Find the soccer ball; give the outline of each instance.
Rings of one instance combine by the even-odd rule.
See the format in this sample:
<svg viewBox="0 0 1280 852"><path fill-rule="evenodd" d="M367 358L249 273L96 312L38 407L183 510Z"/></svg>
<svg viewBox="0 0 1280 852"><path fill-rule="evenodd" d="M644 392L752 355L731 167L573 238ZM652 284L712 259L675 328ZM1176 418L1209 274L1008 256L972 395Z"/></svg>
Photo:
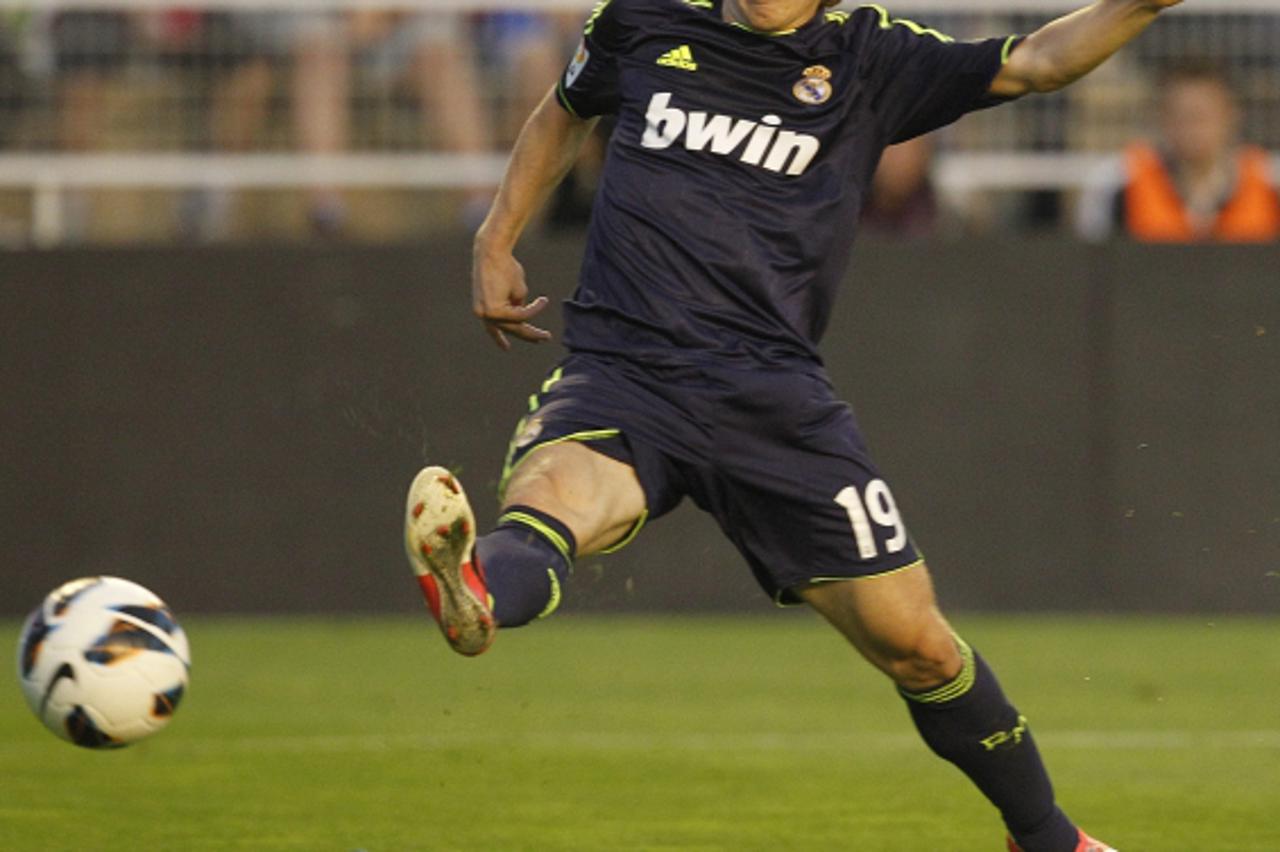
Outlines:
<svg viewBox="0 0 1280 852"><path fill-rule="evenodd" d="M190 653L186 635L162 600L141 585L117 577L97 576L72 580L50 593L23 625L18 648L18 667L22 690L32 711L53 733L77 745L95 749L121 747L157 732L169 722L188 684Z"/></svg>

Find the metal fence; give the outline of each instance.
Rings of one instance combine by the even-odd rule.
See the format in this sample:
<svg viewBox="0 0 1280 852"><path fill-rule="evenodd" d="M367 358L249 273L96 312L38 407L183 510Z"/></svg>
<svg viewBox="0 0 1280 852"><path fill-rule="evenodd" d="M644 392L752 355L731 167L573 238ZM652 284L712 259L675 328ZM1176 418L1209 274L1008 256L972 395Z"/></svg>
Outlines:
<svg viewBox="0 0 1280 852"><path fill-rule="evenodd" d="M0 0L0 239L5 222L43 242L55 242L76 230L77 208L67 189L303 188L317 198L350 187L452 191L463 208L497 180L508 147L523 116L554 79L573 43L590 0L208 0L182 7L156 0ZM941 134L937 178L947 192L1079 188L1103 157L1150 127L1153 89L1162 71L1189 58L1216 62L1228 72L1244 106L1246 138L1280 151L1280 0L1189 0L1103 68L1069 90L976 115ZM900 0L889 8L962 38L1027 31L1074 5L1060 0ZM187 206L217 205L206 197Z"/></svg>

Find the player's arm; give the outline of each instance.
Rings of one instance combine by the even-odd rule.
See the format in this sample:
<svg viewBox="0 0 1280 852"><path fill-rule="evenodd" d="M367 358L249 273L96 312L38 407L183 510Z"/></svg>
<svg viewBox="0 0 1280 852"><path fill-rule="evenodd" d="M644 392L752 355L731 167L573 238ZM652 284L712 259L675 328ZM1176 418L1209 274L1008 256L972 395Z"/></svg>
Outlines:
<svg viewBox="0 0 1280 852"><path fill-rule="evenodd" d="M549 332L528 322L548 305L547 297L541 296L526 304L528 290L523 269L512 253L527 224L575 162L581 148L596 124L596 119L579 119L556 103L557 94L553 89L528 119L515 146L495 200L474 241L472 280L473 309L497 344L509 350L508 334L531 343L551 338Z"/></svg>
<svg viewBox="0 0 1280 852"><path fill-rule="evenodd" d="M1048 92L1062 88L1088 73L1147 28L1163 9L1176 5L1182 0L1097 0L1093 4L1051 22L1029 36L1017 46L991 85L990 93L1003 97L1014 97L1033 92Z"/></svg>

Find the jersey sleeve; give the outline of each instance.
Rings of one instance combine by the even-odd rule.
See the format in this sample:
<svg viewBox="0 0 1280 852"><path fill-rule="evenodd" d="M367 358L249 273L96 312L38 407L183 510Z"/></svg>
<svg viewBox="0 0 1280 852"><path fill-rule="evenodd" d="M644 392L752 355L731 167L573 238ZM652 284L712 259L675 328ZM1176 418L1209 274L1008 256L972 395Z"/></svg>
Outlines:
<svg viewBox="0 0 1280 852"><path fill-rule="evenodd" d="M907 20L891 18L882 7L868 7L863 12L877 16L871 50L864 71L876 93L876 110L882 121L887 140L891 143L902 142L949 124L971 111L996 105L1007 100L989 94L990 85L1020 40L1017 36L962 42L938 31Z"/></svg>
<svg viewBox="0 0 1280 852"><path fill-rule="evenodd" d="M562 107L575 116L585 118L616 112L618 100L618 81L617 58L622 49L624 30L619 0L602 0L595 8L587 21L582 39L574 56L566 68L557 87L557 98Z"/></svg>

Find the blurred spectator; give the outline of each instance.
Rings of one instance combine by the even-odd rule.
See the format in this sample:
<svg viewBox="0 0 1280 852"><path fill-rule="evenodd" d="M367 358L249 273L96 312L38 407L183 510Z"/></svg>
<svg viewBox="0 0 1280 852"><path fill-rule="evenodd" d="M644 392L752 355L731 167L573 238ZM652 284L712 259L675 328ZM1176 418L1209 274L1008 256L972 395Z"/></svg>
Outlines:
<svg viewBox="0 0 1280 852"><path fill-rule="evenodd" d="M357 12L249 13L233 15L232 28L255 46L255 55L235 68L216 86L211 109L212 139L217 150L241 152L257 145L270 115L274 70L284 57L292 60L289 101L296 148L303 154L328 155L349 150L353 65L386 89L398 83L407 85L421 109L424 140L435 139L443 151L480 155L492 146L492 136L480 102L479 74L461 15L361 11ZM184 211L184 232L205 241L226 236L230 194L205 191ZM315 185L309 189L309 219L313 233L322 236L339 236L345 229L346 206L337 186ZM490 188L477 185L465 193L459 218L477 225L488 204Z"/></svg>
<svg viewBox="0 0 1280 852"><path fill-rule="evenodd" d="M1280 204L1265 150L1240 143L1241 111L1233 92L1222 72L1206 64L1185 64L1170 71L1161 82L1159 107L1160 139L1156 144L1138 140L1128 147L1121 161L1096 177L1082 197L1077 223L1080 234L1097 240L1119 233L1147 242L1256 242L1280 239Z"/></svg>
<svg viewBox="0 0 1280 852"><path fill-rule="evenodd" d="M0 10L0 153L13 142L20 116L28 96L30 80L22 62L22 42L32 16L24 11ZM24 224L9 216L0 208L0 251L7 245L21 243L25 236L26 229Z"/></svg>
<svg viewBox="0 0 1280 852"><path fill-rule="evenodd" d="M435 142L438 149L452 154L481 155L496 147L490 121L482 102L482 77L469 30L460 14L361 12L352 17L353 42L358 48L358 61L375 81L387 87L397 84L406 85L421 108L423 144ZM477 226L486 214L493 188L481 185L467 188L462 199L459 220L469 228Z"/></svg>
<svg viewBox="0 0 1280 852"><path fill-rule="evenodd" d="M285 60L291 61L289 77L291 121L296 149L310 155L336 154L346 150L350 72L343 15L334 11L297 13L242 13L215 15L205 19L207 37L219 45L222 66L212 86L209 126L213 148L223 152L243 152L259 146L270 112L275 70ZM190 239L213 240L225 237L229 228L231 193L221 190L201 190L185 195L180 212L180 230ZM308 214L313 232L324 236L341 233L346 212L339 192L334 186L314 185L308 189Z"/></svg>
<svg viewBox="0 0 1280 852"><path fill-rule="evenodd" d="M20 41L26 15L21 17L17 14L0 10L0 148L5 147L25 100L27 89L27 79L21 65L20 54Z"/></svg>
<svg viewBox="0 0 1280 852"><path fill-rule="evenodd" d="M580 14L555 15L529 12L495 12L482 15L480 26L480 42L489 61L485 65L502 71L508 82L506 104L500 123L504 140L513 141L524 121L556 82L566 63L571 50L581 33L582 22Z"/></svg>
<svg viewBox="0 0 1280 852"><path fill-rule="evenodd" d="M59 12L53 17L49 32L54 60L56 113L56 139L60 150L70 152L86 152L102 147L106 141L107 101L107 85L109 80L119 74L127 64L133 35L133 22L128 14L117 12L81 12ZM63 193L64 236L71 241L83 240L87 235L92 211L90 197L82 191L73 190Z"/></svg>
<svg viewBox="0 0 1280 852"><path fill-rule="evenodd" d="M880 234L908 237L927 237L936 232L939 218L939 205L931 178L933 151L933 137L926 135L886 148L873 179L870 196L864 207L860 224L863 233Z"/></svg>
<svg viewBox="0 0 1280 852"><path fill-rule="evenodd" d="M578 13L493 12L480 18L479 39L488 69L501 73L509 82L505 98L497 99L497 122L504 145L512 143L527 118L556 84L581 37L584 18ZM606 116L583 147L579 159L570 173L557 185L547 212L547 225L558 229L580 229L589 221L592 202L613 124Z"/></svg>
<svg viewBox="0 0 1280 852"><path fill-rule="evenodd" d="M59 147L64 150L80 151L93 149L103 136L104 110L104 87L108 78L120 72L127 63L132 35L132 22L127 14L116 12L62 12L54 17L50 31L55 61Z"/></svg>

